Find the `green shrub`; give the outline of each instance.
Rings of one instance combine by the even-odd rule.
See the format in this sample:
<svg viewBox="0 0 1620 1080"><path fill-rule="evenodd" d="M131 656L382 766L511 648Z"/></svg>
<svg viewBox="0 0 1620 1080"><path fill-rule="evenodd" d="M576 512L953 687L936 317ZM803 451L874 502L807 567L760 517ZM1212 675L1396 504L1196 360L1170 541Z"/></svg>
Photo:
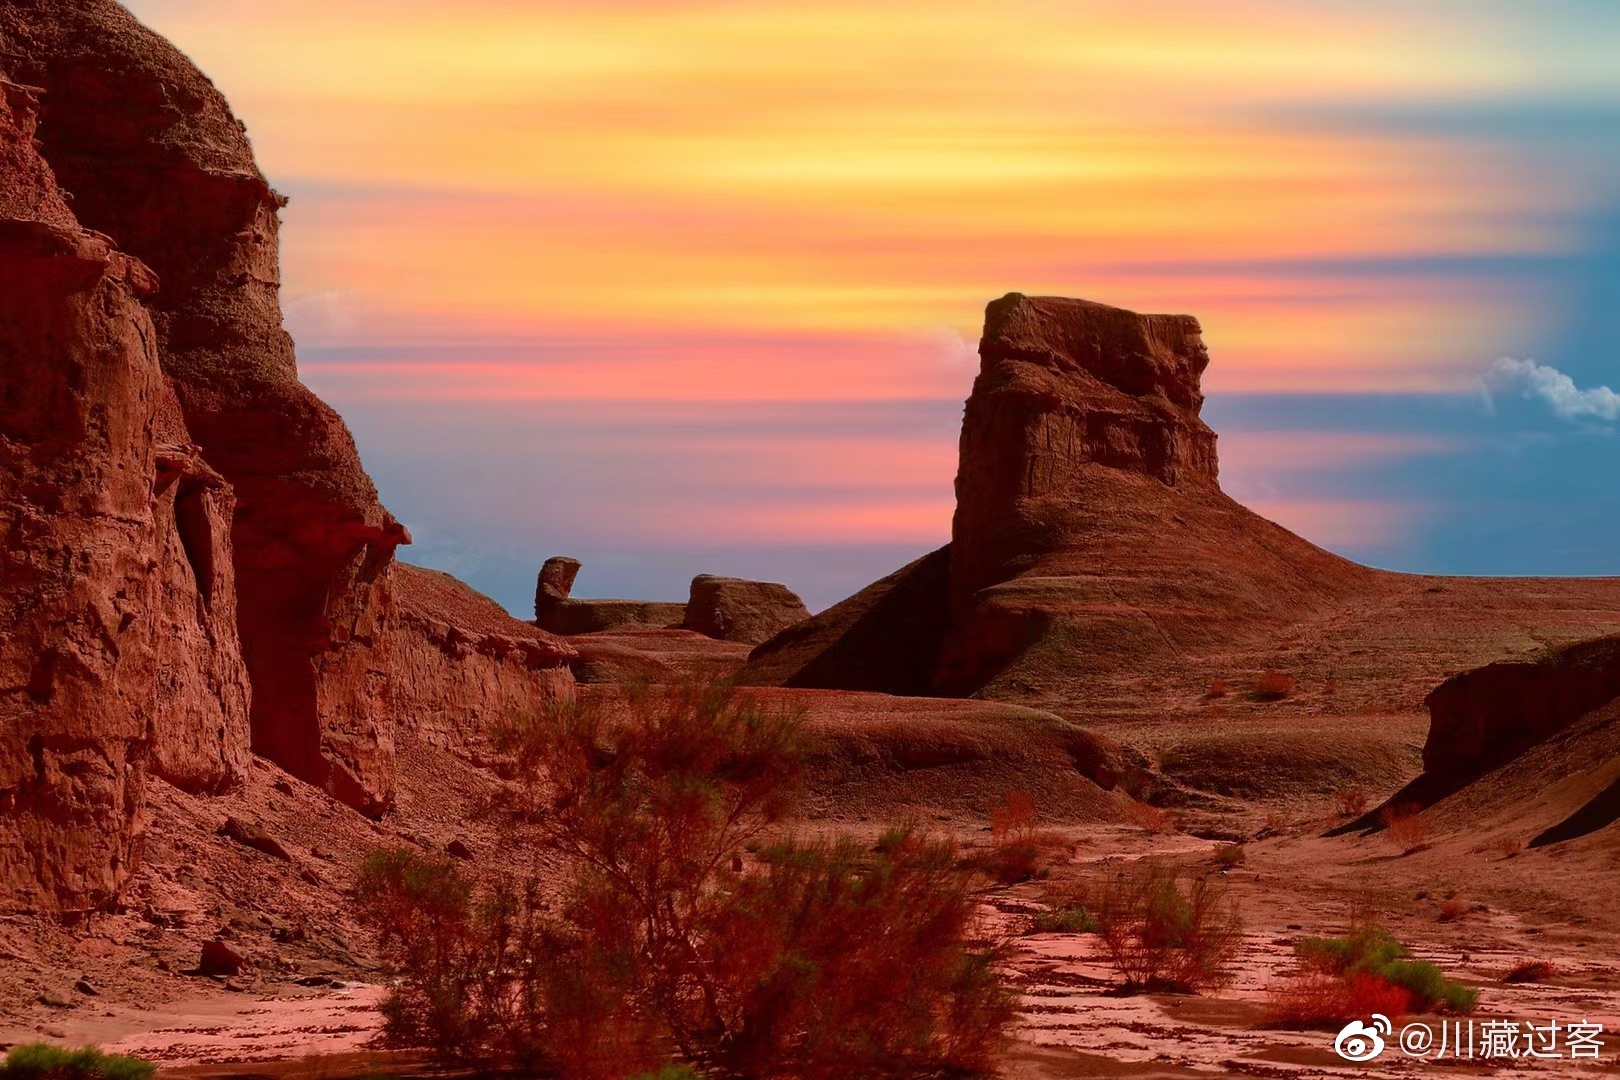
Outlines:
<svg viewBox="0 0 1620 1080"><path fill-rule="evenodd" d="M1297 942L1296 952L1309 968L1341 978L1361 974L1370 974L1406 991L1413 1009L1420 1011L1439 1009L1461 1014L1471 1012L1477 1004L1478 991L1459 982L1448 980L1434 963L1410 958L1410 950L1383 927L1368 923L1355 926L1347 936L1339 938L1310 937Z"/></svg>
<svg viewBox="0 0 1620 1080"><path fill-rule="evenodd" d="M1075 934L1096 932L1098 925L1094 916L1082 905L1067 905L1046 910L1037 914L1032 925L1032 933L1066 933Z"/></svg>
<svg viewBox="0 0 1620 1080"><path fill-rule="evenodd" d="M1146 861L1122 872L1096 894L1094 917L1114 968L1124 977L1126 990L1165 990L1189 992L1222 985L1231 979L1231 966L1241 945L1241 921L1221 886L1201 877L1184 884L1172 869Z"/></svg>
<svg viewBox="0 0 1620 1080"><path fill-rule="evenodd" d="M45 1043L30 1043L14 1047L0 1066L0 1078L7 1080L148 1080L156 1070L155 1064L130 1056L104 1053L92 1047L70 1050Z"/></svg>

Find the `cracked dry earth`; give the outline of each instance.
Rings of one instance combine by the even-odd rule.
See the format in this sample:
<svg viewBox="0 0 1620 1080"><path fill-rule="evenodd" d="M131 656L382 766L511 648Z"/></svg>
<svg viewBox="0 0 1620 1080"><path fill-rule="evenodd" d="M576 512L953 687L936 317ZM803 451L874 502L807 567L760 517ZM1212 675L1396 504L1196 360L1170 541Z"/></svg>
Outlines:
<svg viewBox="0 0 1620 1080"><path fill-rule="evenodd" d="M1101 942L1094 934L1028 933L1047 887L1028 883L989 896L995 925L1017 938L1012 973L1024 997L1027 1016L1007 1075L1025 1080L1096 1076L1175 1077L1234 1075L1277 1077L1403 1077L1445 1070L1440 1075L1520 1074L1546 1077L1615 1075L1620 1009L1620 952L1593 862L1612 872L1613 857L1606 852L1522 853L1510 857L1445 844L1402 857L1382 838L1326 839L1311 832L1250 843L1242 866L1223 873L1215 868L1212 844L1185 837L1145 838L1118 832L1078 837L1081 852L1107 850L1055 870L1054 882L1106 879L1125 861L1147 855L1170 859L1196 872L1221 874L1245 921L1244 947L1231 984L1202 996L1158 995L1121 996ZM1342 933L1355 918L1380 920L1424 959L1482 991L1473 1021L1480 1032L1488 1022L1601 1024L1608 1034L1598 1059L1420 1060L1402 1053L1395 1040L1372 1062L1348 1063L1332 1051L1336 1031L1284 1031L1268 1027L1268 996L1294 968L1294 942L1307 935ZM1559 974L1546 983L1505 983L1502 975L1525 961L1549 961ZM1461 918L1446 919L1443 903L1460 896L1470 908ZM1425 1023L1438 1034L1441 1016L1411 1016L1396 1024Z"/></svg>
<svg viewBox="0 0 1620 1080"><path fill-rule="evenodd" d="M1222 873L1213 861L1215 843L1185 835L1154 835L1139 829L1096 826L1061 830L1077 856L1053 869L1050 879L986 892L986 925L1015 942L1009 973L1022 995L1026 1012L1004 1073L1012 1080L1066 1080L1073 1077L1403 1077L1445 1070L1441 1075L1523 1074L1546 1077L1615 1075L1617 1045L1611 1034L1598 1061L1542 1060L1440 1062L1413 1060L1393 1046L1371 1063L1349 1063L1333 1054L1334 1031L1282 1031L1267 1027L1268 994L1293 968L1293 945L1302 935L1342 933L1356 917L1375 918L1445 972L1482 990L1476 1024L1502 1019L1533 1023L1590 1021L1620 1031L1620 937L1607 895L1619 860L1609 844L1505 853L1460 836L1407 856L1379 836L1327 838L1319 817L1285 825L1277 836L1247 844L1242 865ZM111 995L47 1018L54 1036L154 1059L168 1076L322 1078L429 1075L436 1071L418 1055L384 1051L377 1040L382 985L361 966L337 987L302 987L283 982L225 988L206 980L190 979L186 993ZM1168 861L1192 873L1220 874L1243 916L1246 941L1233 982L1204 996L1123 995L1095 935L1028 932L1049 887L1102 880L1142 857ZM1549 961L1559 974L1545 983L1509 984L1501 976L1525 961ZM969 853L988 842L983 830L962 836ZM38 1037L37 1029L0 1031L0 1038ZM1468 908L1461 917L1445 918L1460 898Z"/></svg>

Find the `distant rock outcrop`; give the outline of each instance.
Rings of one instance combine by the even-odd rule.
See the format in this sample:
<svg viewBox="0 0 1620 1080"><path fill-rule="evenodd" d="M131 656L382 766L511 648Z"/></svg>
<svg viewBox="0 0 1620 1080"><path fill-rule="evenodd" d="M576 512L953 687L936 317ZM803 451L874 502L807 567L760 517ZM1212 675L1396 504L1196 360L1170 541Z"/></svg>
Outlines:
<svg viewBox="0 0 1620 1080"><path fill-rule="evenodd" d="M1371 572L1321 550L1230 500L1218 489L1215 435L1202 421L1200 379L1208 361L1197 321L1188 316L1142 315L1089 302L1012 294L989 305L980 349L981 370L967 403L962 432L949 581L951 625L934 677L938 690L970 694L1002 675L1036 686L1061 669L1067 677L1105 678L1298 618L1365 583ZM1066 642L1062 655L1041 656L1040 642ZM1013 665L1041 669L1019 676L1008 670Z"/></svg>
<svg viewBox="0 0 1620 1080"><path fill-rule="evenodd" d="M1084 301L1011 294L988 305L978 376L965 410L957 481L957 507L949 547L757 650L742 679L860 690L895 685L862 659L867 646L905 657L899 677L915 692L923 666L933 693L1001 696L1061 708L1077 680L1105 693L1108 681L1179 661L1186 652L1244 638L1326 606L1374 574L1317 548L1230 500L1218 489L1214 433L1202 422L1200 378L1208 361L1197 321L1188 316L1144 315ZM834 620L848 617L848 626L834 634Z"/></svg>
<svg viewBox="0 0 1620 1080"><path fill-rule="evenodd" d="M616 599L577 599L570 596L572 586L581 566L579 560L564 556L553 556L545 562L538 578L535 607L535 623L543 629L559 635L577 635L624 629L678 628L684 619L686 607L683 603Z"/></svg>
<svg viewBox="0 0 1620 1080"><path fill-rule="evenodd" d="M1405 767L1424 695L1444 678L1535 645L1567 642L1620 629L1620 579L1435 578L1376 571L1329 553L1239 504L1219 488L1215 436L1202 418L1201 377L1208 361L1198 322L1187 315L1144 315L1079 300L1011 294L988 305L978 374L964 412L951 543L757 647L737 678L747 685L963 696L1017 703L1107 731L1180 789L1177 798L1222 799L1329 793L1344 782L1387 786ZM1289 689L1279 697L1256 689L1271 676Z"/></svg>
<svg viewBox="0 0 1620 1080"><path fill-rule="evenodd" d="M756 644L809 616L802 600L782 584L700 574L693 579L688 603L615 599L573 599L571 591L582 564L570 556L554 556L547 559L538 576L535 600L535 624L547 631L564 636L657 630L689 630L714 640ZM598 649L590 653L608 659Z"/></svg>
<svg viewBox="0 0 1620 1080"><path fill-rule="evenodd" d="M783 630L808 618L809 612L800 598L783 584L709 575L698 575L691 583L689 600L684 615L685 628L715 639L753 644L761 643Z"/></svg>

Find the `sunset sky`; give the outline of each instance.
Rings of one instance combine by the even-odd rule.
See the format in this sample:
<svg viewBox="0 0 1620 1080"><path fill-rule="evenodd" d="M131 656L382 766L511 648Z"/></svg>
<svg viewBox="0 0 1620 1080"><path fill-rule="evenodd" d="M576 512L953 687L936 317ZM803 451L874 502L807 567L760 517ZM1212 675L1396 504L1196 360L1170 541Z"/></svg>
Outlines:
<svg viewBox="0 0 1620 1080"><path fill-rule="evenodd" d="M782 579L822 607L948 538L958 428L984 302L1013 289L1199 316L1212 354L1206 416L1221 433L1223 484L1235 496L1331 549L1396 570L1620 573L1620 397L1620 303L1620 5L1600 0L1222 0L973 0L709 3L521 0L132 0L131 9L196 59L246 121L266 174L291 200L283 229L284 296L305 379L347 417L386 502L414 533L409 559L453 571L525 614L539 562L557 552L584 559L579 594L679 597L700 570Z"/></svg>

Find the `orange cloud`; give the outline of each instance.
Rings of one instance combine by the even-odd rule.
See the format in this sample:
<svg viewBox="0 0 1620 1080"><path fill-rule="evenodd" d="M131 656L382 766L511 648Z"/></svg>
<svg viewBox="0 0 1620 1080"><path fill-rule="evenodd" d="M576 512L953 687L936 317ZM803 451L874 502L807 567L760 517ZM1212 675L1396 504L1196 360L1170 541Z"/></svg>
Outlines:
<svg viewBox="0 0 1620 1080"><path fill-rule="evenodd" d="M1588 182L1577 170L1533 173L1488 142L1326 126L1295 116L1303 107L1385 107L1614 86L1601 50L1574 41L1539 50L1443 9L1262 0L1056 3L1049 0L751 3L356 0L352 3L138 0L135 6L211 71L246 118L268 172L294 197L285 234L287 294L358 291L377 309L491 323L657 333L904 336L944 330L972 336L983 302L1010 289L1085 295L1143 309L1192 310L1203 318L1217 361L1210 378L1217 389L1432 389L1457 385L1459 369L1497 352L1534 317L1534 296L1366 274L1331 283L1247 268L1257 260L1388 259L1546 252L1566 239L1538 208L1578 199ZM650 377L649 394L728 393L740 376L723 363L706 382L678 358L679 376ZM461 371L468 395L541 384L468 358ZM847 392L882 397L912 383L880 362ZM1231 268L1223 273L1143 275L1120 267L1177 263ZM776 392L820 393L820 375L780 373ZM578 392L572 375L558 377L560 396Z"/></svg>

